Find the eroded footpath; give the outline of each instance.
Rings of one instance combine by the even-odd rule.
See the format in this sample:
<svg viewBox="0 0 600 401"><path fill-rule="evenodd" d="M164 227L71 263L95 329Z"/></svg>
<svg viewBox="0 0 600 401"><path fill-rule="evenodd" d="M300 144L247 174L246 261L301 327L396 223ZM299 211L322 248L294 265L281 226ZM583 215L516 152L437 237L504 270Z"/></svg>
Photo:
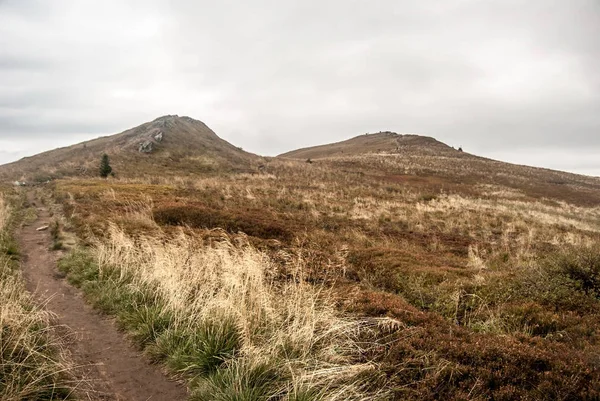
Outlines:
<svg viewBox="0 0 600 401"><path fill-rule="evenodd" d="M77 391L77 398L85 400L154 401L174 401L187 399L184 386L167 378L158 366L152 365L132 346L111 320L99 314L86 304L78 290L70 285L57 270L58 253L50 251L51 241L49 230L37 231L39 227L50 224L51 219L48 210L35 196L35 192L31 190L28 194L29 204L37 206L37 219L32 223L24 227L16 234L23 257L23 272L28 290L34 294L38 302L44 304L46 309L55 314L61 337L65 339L66 349L70 358L75 364L74 374L81 382Z"/></svg>

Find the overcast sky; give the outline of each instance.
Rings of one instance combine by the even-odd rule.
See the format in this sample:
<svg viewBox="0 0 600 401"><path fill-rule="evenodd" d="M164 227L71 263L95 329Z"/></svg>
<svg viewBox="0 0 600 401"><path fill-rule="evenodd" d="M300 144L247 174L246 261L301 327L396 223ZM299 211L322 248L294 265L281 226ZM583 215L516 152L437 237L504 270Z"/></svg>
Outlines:
<svg viewBox="0 0 600 401"><path fill-rule="evenodd" d="M248 1L0 0L0 163L103 135L116 133L166 114L186 115L204 121L221 137L246 150L270 156L292 149L346 139L367 132L384 130L428 135L472 153L509 161L600 176L600 0L419 0L298 0Z"/></svg>

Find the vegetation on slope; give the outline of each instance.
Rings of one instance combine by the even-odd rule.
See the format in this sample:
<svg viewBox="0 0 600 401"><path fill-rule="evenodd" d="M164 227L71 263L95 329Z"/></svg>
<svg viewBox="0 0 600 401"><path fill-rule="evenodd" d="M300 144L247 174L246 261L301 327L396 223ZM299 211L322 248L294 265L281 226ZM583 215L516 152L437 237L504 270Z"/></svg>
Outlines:
<svg viewBox="0 0 600 401"><path fill-rule="evenodd" d="M280 291L297 282L297 266L301 266L306 287L321 294L318 302L335 303L335 315L353 322L386 317L391 326L371 325L354 333L358 354L347 354L353 364L375 366L358 377L366 376L373 387L360 388L372 396L381 388L388 399L594 399L600 392L598 329L600 316L595 286L600 232L599 185L593 178L566 175L566 184L547 184L561 173L507 165L496 167L494 162L476 159L459 167L445 158L373 155L314 162L272 160L261 175L231 174L201 178L179 177L108 181L66 181L57 183L55 193L79 233L93 246L92 257L99 266L104 266L97 249L122 249L113 243L117 237L130 244L126 249L136 250L136 262L122 264L127 272L144 270L144 277L155 277L151 293L165 293L156 289L178 276L173 273L150 274L147 267L155 265L155 250L175 245L183 229L195 252L179 248L183 267L199 253L218 259L223 252L258 254L273 298L286 305ZM218 386L238 385L230 373L214 376ZM204 389L209 375L204 374L192 382ZM489 178L485 171L505 171L501 176ZM267 387L281 389L277 380ZM317 388L340 388L338 383ZM233 352L237 361L246 353ZM139 288L126 281L125 289ZM90 289L99 280L91 276ZM194 339L187 344L199 344L204 340ZM157 359L169 361L165 352ZM145 348L150 352L156 348L152 343ZM236 319L235 327L246 327Z"/></svg>
<svg viewBox="0 0 600 401"><path fill-rule="evenodd" d="M11 234L15 221L15 207L11 206L11 196L7 196L7 191L0 193L0 342L0 399L4 401L39 400L61 400L69 398L71 390L66 371L68 366L60 353L61 348L53 336L50 328L52 319L49 314L35 305L31 296L26 290L19 270L18 251Z"/></svg>

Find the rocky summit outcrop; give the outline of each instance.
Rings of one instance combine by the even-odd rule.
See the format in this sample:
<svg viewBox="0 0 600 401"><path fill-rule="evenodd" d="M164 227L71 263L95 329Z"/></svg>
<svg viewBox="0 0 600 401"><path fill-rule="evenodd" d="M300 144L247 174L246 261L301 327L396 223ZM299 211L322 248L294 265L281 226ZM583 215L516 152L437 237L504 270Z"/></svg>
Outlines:
<svg viewBox="0 0 600 401"><path fill-rule="evenodd" d="M140 144L138 150L139 152L144 153L150 153L153 151L154 145L153 147L153 142L150 140L146 140Z"/></svg>
<svg viewBox="0 0 600 401"><path fill-rule="evenodd" d="M139 153L152 153L164 139L164 130L175 126L174 121L178 116L166 116L157 119L150 123L136 133L137 138L139 138L138 149Z"/></svg>

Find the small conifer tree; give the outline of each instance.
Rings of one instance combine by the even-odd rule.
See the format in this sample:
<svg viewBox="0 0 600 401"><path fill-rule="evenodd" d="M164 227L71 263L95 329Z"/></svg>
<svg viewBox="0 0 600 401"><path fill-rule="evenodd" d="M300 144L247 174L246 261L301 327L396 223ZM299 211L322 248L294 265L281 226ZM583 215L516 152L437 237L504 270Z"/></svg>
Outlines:
<svg viewBox="0 0 600 401"><path fill-rule="evenodd" d="M106 178L112 173L112 168L109 163L109 158L107 154L103 154L101 161L100 166L99 172L101 177Z"/></svg>

